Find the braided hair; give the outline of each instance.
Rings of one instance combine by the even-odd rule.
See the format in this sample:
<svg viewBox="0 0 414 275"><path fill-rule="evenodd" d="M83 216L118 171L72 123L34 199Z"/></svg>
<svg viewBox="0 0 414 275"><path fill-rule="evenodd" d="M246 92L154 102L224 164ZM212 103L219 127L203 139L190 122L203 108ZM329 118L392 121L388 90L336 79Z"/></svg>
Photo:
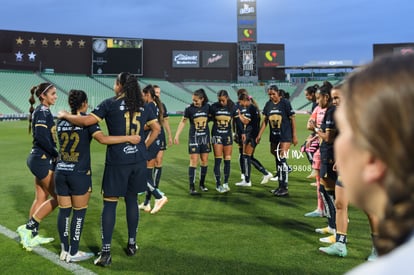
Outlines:
<svg viewBox="0 0 414 275"><path fill-rule="evenodd" d="M46 94L54 85L50 83L46 82L45 82L31 88L30 91L31 96L29 98L30 107L29 110L29 119L28 117L29 123L29 129L28 127L29 134L31 133L32 119L32 115L35 109L33 106L36 103L35 96L39 99L39 102L42 102L43 100L40 95Z"/></svg>
<svg viewBox="0 0 414 275"><path fill-rule="evenodd" d="M375 61L352 74L346 79L343 88L344 111L353 133L356 146L371 153L375 157L381 160L386 167L385 174L381 180L381 185L387 198L385 212L380 219L378 237L375 241L375 245L380 255L384 255L404 243L412 234L414 227L414 147L411 143L414 139L414 117L411 113L414 109L414 55L403 55L386 56Z"/></svg>
<svg viewBox="0 0 414 275"><path fill-rule="evenodd" d="M68 99L68 103L70 107L71 111L71 114L77 114L79 109L81 108L83 103L87 102L88 100L87 96L85 92L81 90L75 90L73 89L69 91Z"/></svg>
<svg viewBox="0 0 414 275"><path fill-rule="evenodd" d="M140 108L144 106L144 101L142 97L141 90L138 81L137 77L127 72L121 72L117 77L116 82L122 86L122 92L125 96L125 103L131 118L134 112L139 112Z"/></svg>

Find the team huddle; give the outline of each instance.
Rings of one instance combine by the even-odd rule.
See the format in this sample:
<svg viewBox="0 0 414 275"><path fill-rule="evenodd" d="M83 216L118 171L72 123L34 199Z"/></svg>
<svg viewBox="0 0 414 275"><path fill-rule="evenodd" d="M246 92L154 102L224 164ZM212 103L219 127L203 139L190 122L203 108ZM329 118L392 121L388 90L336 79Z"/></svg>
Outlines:
<svg viewBox="0 0 414 275"><path fill-rule="evenodd" d="M57 123L49 109L57 100L56 87L50 83L43 83L31 88L29 130L33 137L33 146L26 163L35 178L35 199L30 209L27 223L17 228L21 243L26 250L54 240L38 235L40 223L58 206L57 226L61 245L60 260L68 262L77 262L95 257L94 253L79 250L79 244L92 187L90 144L92 138L107 146L105 164L102 182L103 207L101 216L102 248L93 264L105 267L112 263L111 244L116 218L118 198L123 197L125 202L128 237L125 248L126 255L134 256L138 248L136 241L140 209L155 215L168 203L168 197L159 189L164 151L168 145L179 144L180 136L189 120L188 151L190 159L188 170L190 195L197 196L209 191L205 184L208 167L208 155L213 149L216 192L225 193L230 191L229 181L233 143L238 144L241 181L234 184L240 187L252 187L251 174L252 165L263 174L261 185L271 180L278 181L278 187L271 191L274 196L284 197L289 195L288 181L291 168L286 160L291 144L297 145L295 114L284 92L274 84L266 88L269 98L262 111L245 89L238 90L236 103L231 100L226 90L218 91L217 102L210 104L204 89L197 89L192 95L192 103L186 108L173 138L171 133L166 106L160 101L160 88L153 84L140 89L137 77L129 73L120 73L114 83L115 96L104 100L87 115L88 99L84 90L70 90L68 99L71 112L59 111ZM413 86L414 56L391 56L380 59L353 73L341 85L333 86L328 82L319 87L308 87L305 92L306 97L315 102L306 128L311 132L302 147L313 169L310 178L316 178L317 208L304 216L308 217L326 217L329 226L315 229L318 233L331 235L319 240L330 245L318 249L323 253L343 257L347 256L348 203L352 203L364 210L370 223L373 242L372 252L367 260L374 261L378 255L390 254L373 263L355 270L355 275L397 269L404 272L413 250L412 149L413 132L412 112L414 100ZM268 171L254 156L255 148L260 142L267 126L269 126L269 148L275 162L275 175ZM98 124L105 119L109 135L104 135ZM386 108L394 110L394 116L380 116ZM138 206L138 194L145 192L145 201ZM196 185L196 170L200 163L198 189ZM41 102L35 109L35 97ZM151 196L156 199L151 207ZM394 129L385 131L391 124Z"/></svg>

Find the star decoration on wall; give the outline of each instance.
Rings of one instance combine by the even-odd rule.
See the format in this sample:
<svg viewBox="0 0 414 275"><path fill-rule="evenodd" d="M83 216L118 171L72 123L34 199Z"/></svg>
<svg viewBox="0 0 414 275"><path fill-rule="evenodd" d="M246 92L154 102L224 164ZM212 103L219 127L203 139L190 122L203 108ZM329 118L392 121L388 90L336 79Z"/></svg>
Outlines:
<svg viewBox="0 0 414 275"><path fill-rule="evenodd" d="M30 63L31 62L34 62L35 60L36 55L32 50L32 52L28 54L29 58Z"/></svg>
<svg viewBox="0 0 414 275"><path fill-rule="evenodd" d="M80 40L79 42L78 40L79 48L84 48L85 47L85 43L87 43L83 40Z"/></svg>
<svg viewBox="0 0 414 275"><path fill-rule="evenodd" d="M16 40L16 44L18 45L22 45L24 40L25 39L23 39L19 36Z"/></svg>
<svg viewBox="0 0 414 275"><path fill-rule="evenodd" d="M29 46L35 46L36 40L32 37L33 38L29 39Z"/></svg>
<svg viewBox="0 0 414 275"><path fill-rule="evenodd" d="M54 41L55 48L56 47L60 47L61 46L61 42L63 42L58 38L57 37Z"/></svg>
<svg viewBox="0 0 414 275"><path fill-rule="evenodd" d="M47 47L48 45L49 40L48 40L45 38L44 37L41 41L42 45L43 46Z"/></svg>
<svg viewBox="0 0 414 275"><path fill-rule="evenodd" d="M15 52L16 60L16 62L20 62L23 61L23 52L22 54L19 50L16 54Z"/></svg>
<svg viewBox="0 0 414 275"><path fill-rule="evenodd" d="M67 47L70 47L70 49L73 45L74 41L70 39L66 41Z"/></svg>

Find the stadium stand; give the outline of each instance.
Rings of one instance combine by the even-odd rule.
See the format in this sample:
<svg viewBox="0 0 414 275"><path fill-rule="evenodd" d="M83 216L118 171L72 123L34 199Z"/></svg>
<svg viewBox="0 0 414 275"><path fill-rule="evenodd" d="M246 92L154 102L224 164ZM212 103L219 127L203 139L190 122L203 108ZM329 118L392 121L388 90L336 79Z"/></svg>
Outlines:
<svg viewBox="0 0 414 275"><path fill-rule="evenodd" d="M114 76L85 76L87 75L37 73L17 71L0 71L0 80L1 84L0 91L0 114L27 114L28 110L28 101L30 88L42 82L51 82L57 87L58 93L58 99L55 105L50 108L54 114L59 110L67 109L67 95L70 89L81 89L88 93L90 111L104 99L114 95L113 90ZM261 83L257 84L249 83L204 82L169 82L163 79L139 78L140 86L144 87L149 84L155 84L160 86L162 90L162 101L166 104L169 114L182 113L186 106L192 103L192 93L199 88L203 88L206 92L211 102L217 101L217 92L224 89L228 91L231 99L237 101L237 90L244 87L254 98L262 109L268 100L268 96L266 92L266 88L270 83ZM310 81L297 85L287 82L275 82L276 85L290 94L290 99L293 109L300 111L309 111L310 104L304 96L304 91L306 87L316 84L322 85L323 81ZM335 80L330 82L334 84L340 80Z"/></svg>
<svg viewBox="0 0 414 275"><path fill-rule="evenodd" d="M0 113L6 113L6 111L3 111L3 105L8 106L7 102L15 108L8 107L8 111L15 109L14 113L28 113L30 106L28 100L30 96L30 90L33 86L38 84L44 80L38 75L30 72L4 71L0 71L0 94L3 98L2 102L3 104L0 110Z"/></svg>

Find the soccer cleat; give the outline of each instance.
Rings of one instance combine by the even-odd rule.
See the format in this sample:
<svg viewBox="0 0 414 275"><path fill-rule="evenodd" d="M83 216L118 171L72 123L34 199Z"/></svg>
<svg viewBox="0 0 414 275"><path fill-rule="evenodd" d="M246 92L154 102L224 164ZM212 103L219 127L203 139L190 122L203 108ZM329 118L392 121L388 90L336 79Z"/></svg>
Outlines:
<svg viewBox="0 0 414 275"><path fill-rule="evenodd" d="M308 179L312 179L316 178L317 174L317 171L314 169L312 169L311 175L310 173L307 177Z"/></svg>
<svg viewBox="0 0 414 275"><path fill-rule="evenodd" d="M54 241L54 238L49 237L42 237L39 235L34 236L36 237L31 238L30 243L29 241L29 246L32 247L37 246L42 244L46 244L51 242Z"/></svg>
<svg viewBox="0 0 414 275"><path fill-rule="evenodd" d="M164 196L166 194L157 188L158 191L161 196Z"/></svg>
<svg viewBox="0 0 414 275"><path fill-rule="evenodd" d="M197 196L202 195L194 189L190 189L189 194L193 196Z"/></svg>
<svg viewBox="0 0 414 275"><path fill-rule="evenodd" d="M273 176L275 177L270 178L271 181L278 181L278 176Z"/></svg>
<svg viewBox="0 0 414 275"><path fill-rule="evenodd" d="M62 250L59 256L59 259L63 261L65 261L68 254L68 252L64 250Z"/></svg>
<svg viewBox="0 0 414 275"><path fill-rule="evenodd" d="M207 192L208 191L208 187L207 189L204 185L200 185L200 187L199 187L202 192Z"/></svg>
<svg viewBox="0 0 414 275"><path fill-rule="evenodd" d="M224 183L226 184L223 184L223 189L226 191L224 192L229 192L230 191L230 187L229 187L228 183Z"/></svg>
<svg viewBox="0 0 414 275"><path fill-rule="evenodd" d="M324 216L322 211L317 209L311 212L309 212L303 215L306 217L322 217Z"/></svg>
<svg viewBox="0 0 414 275"><path fill-rule="evenodd" d="M377 260L378 258L378 256L376 248L373 245L371 252L371 254L367 257L367 261L368 261L372 262Z"/></svg>
<svg viewBox="0 0 414 275"><path fill-rule="evenodd" d="M68 253L67 252L66 261L67 263L74 262L78 262L87 260L93 257L94 255L94 253L90 252L84 252L79 250L75 255L71 255Z"/></svg>
<svg viewBox="0 0 414 275"><path fill-rule="evenodd" d="M268 183L268 182L273 176L269 171L268 174L263 176L263 178L261 182L261 184L265 184Z"/></svg>
<svg viewBox="0 0 414 275"><path fill-rule="evenodd" d="M146 206L144 203L142 203L139 205L139 209L146 211L144 212L150 212L151 210L151 206L149 202Z"/></svg>
<svg viewBox="0 0 414 275"><path fill-rule="evenodd" d="M328 227L320 228L315 229L316 234L317 233L324 234L335 234L336 232L336 230L327 226Z"/></svg>
<svg viewBox="0 0 414 275"><path fill-rule="evenodd" d="M100 266L105 267L111 265L112 261L112 258L110 252L101 252L98 258L94 260L94 264Z"/></svg>
<svg viewBox="0 0 414 275"><path fill-rule="evenodd" d="M327 247L321 247L320 246L319 251L325 253L329 255L333 255L342 257L346 257L347 255L347 251L346 244L339 242L337 242Z"/></svg>
<svg viewBox="0 0 414 275"><path fill-rule="evenodd" d="M127 255L127 256L131 256L135 255L137 250L138 250L138 246L135 244L128 244L125 250Z"/></svg>
<svg viewBox="0 0 414 275"><path fill-rule="evenodd" d="M332 244L336 242L336 235L334 234L332 235L331 235L327 237L320 238L319 241L324 243L328 243Z"/></svg>
<svg viewBox="0 0 414 275"><path fill-rule="evenodd" d="M273 194L275 195L273 196L282 197L287 196L289 194L287 188L279 187L281 188L276 189Z"/></svg>
<svg viewBox="0 0 414 275"><path fill-rule="evenodd" d="M26 249L31 245L29 245L32 238L32 231L26 228L26 224L19 226L16 231L20 237L20 243L24 246L22 247Z"/></svg>
<svg viewBox="0 0 414 275"><path fill-rule="evenodd" d="M222 193L228 192L222 187L224 186L219 185L221 186L219 186L215 188L217 192Z"/></svg>
<svg viewBox="0 0 414 275"><path fill-rule="evenodd" d="M251 187L252 185L251 181L247 182L244 180L235 184L236 186Z"/></svg>
<svg viewBox="0 0 414 275"><path fill-rule="evenodd" d="M154 208L152 209L150 213L153 214L154 214L161 210L162 207L168 202L168 198L165 196L161 197L163 198L157 199L155 201Z"/></svg>

